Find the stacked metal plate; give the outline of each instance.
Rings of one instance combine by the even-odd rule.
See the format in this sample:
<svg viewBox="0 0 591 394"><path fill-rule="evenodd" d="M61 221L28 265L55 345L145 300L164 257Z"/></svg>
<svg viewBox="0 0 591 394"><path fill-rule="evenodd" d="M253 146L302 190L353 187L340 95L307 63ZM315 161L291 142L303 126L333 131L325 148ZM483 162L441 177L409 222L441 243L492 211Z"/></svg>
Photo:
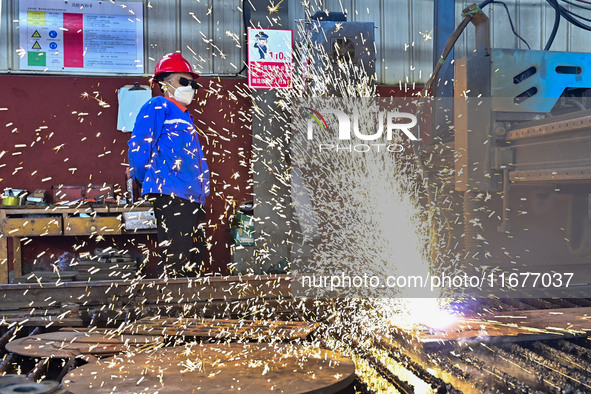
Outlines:
<svg viewBox="0 0 591 394"><path fill-rule="evenodd" d="M70 270L66 271L60 271L56 272L52 271L33 271L20 277L15 277L11 283L54 283L59 281L63 282L72 281L78 273L77 271Z"/></svg>
<svg viewBox="0 0 591 394"><path fill-rule="evenodd" d="M137 265L137 261L127 254L121 255L109 255L98 258L90 259L83 259L79 260L76 266L78 273L75 280L82 281L107 280L122 280L134 278L138 274Z"/></svg>

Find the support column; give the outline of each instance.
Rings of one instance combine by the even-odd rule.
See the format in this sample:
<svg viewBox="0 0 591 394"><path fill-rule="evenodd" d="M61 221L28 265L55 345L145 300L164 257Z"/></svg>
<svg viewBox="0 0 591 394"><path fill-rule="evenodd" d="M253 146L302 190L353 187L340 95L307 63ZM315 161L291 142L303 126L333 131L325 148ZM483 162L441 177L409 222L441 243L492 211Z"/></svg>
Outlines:
<svg viewBox="0 0 591 394"><path fill-rule="evenodd" d="M8 258L8 242L6 234L1 233L0 236L0 284L7 284L8 282L9 269ZM0 230L4 231L3 230L6 215L4 210L0 208Z"/></svg>
<svg viewBox="0 0 591 394"><path fill-rule="evenodd" d="M288 179L289 163L289 149L286 140L289 129L289 114L281 110L277 104L278 95L275 90L260 90L252 91L253 107L252 129L253 153L253 178L255 230L255 246L258 256L255 264L265 271L289 257L289 247L288 243L291 199ZM269 0L250 0L251 27L285 29L289 26L287 2L283 3ZM273 13L269 13L269 7L277 8Z"/></svg>
<svg viewBox="0 0 591 394"><path fill-rule="evenodd" d="M0 235L0 284L7 284L8 282L9 267L8 260L8 246L7 239L5 235Z"/></svg>
<svg viewBox="0 0 591 394"><path fill-rule="evenodd" d="M436 103L434 125L445 125L450 124L448 119L446 119L446 114L453 114L453 104L452 99L454 92L454 67L450 60L454 59L454 50L452 49L432 86L432 91L433 97L442 98L447 98ZM455 0L434 0L433 61L433 68L440 62L440 57L449 38L455 29ZM434 131L432 136L444 141L448 138L450 134L447 128L442 127Z"/></svg>

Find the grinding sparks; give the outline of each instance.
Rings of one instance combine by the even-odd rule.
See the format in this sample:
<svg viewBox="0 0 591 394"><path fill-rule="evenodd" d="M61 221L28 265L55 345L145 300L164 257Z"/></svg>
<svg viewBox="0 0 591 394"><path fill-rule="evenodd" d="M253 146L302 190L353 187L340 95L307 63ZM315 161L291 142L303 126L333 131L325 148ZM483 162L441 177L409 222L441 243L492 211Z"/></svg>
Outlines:
<svg viewBox="0 0 591 394"><path fill-rule="evenodd" d="M403 307L399 312L394 315L390 321L391 326L402 327L411 330L419 329L424 327L442 330L447 328L454 324L457 320L457 315L445 310L445 304L442 299L424 298L414 298L412 299L403 299L401 303Z"/></svg>
<svg viewBox="0 0 591 394"><path fill-rule="evenodd" d="M271 5L267 7L269 14L278 13L280 7L284 0L280 0L275 6L274 1L270 1Z"/></svg>
<svg viewBox="0 0 591 394"><path fill-rule="evenodd" d="M433 29L429 31L423 32L419 32L419 34L423 37L424 41L427 41L432 40Z"/></svg>
<svg viewBox="0 0 591 394"><path fill-rule="evenodd" d="M118 248L108 247L100 252L119 265L111 269L92 252L82 251L95 248L94 242L116 243L111 234L123 233L127 228L99 224L106 217L80 202L71 205L71 216L60 216L53 224L77 233L73 225L92 217L92 236L76 238L72 253L60 257L44 251L35 257L37 266L49 260L58 277L52 285L62 286L68 269L77 269L82 280L92 282L72 298L81 304L81 314L69 309L47 321L47 326L88 315L89 332L99 331L100 337L86 348L90 358L114 344L125 347L124 352L105 361L107 373L91 372L95 387L105 387L137 366L133 390L157 391L165 385L167 368L178 366L181 374L215 380L224 368L250 368L254 374L270 379L285 361L294 358L294 370L302 371L303 380L321 380L323 372L333 381L349 378L356 371L350 364L347 371L336 369L347 362L318 349L330 347L354 358L360 380L386 391L393 386L377 372L379 366L405 374L404 367L389 361L384 351L371 348L381 338L390 338L403 320L412 323L411 330L421 324L431 327L445 327L453 320L437 300L408 300L404 291L375 299L364 294L327 300L285 298L285 279L245 276L239 279L222 279L196 271L197 278L170 280L164 273L159 280L145 280L147 264L154 254L154 237L145 242L141 238L117 239ZM288 151L299 142L287 124L296 100L308 95L326 96L333 88L340 96L356 99L375 96L374 76L365 74L345 59L334 68L327 64L298 77L293 90L281 92L276 102L268 103L269 96L256 95L241 84L228 90L227 81L211 78L200 92L196 121L206 155L218 172L212 171L211 195L216 202L207 208L205 264L214 265L212 248L228 247L227 232L239 201L253 197L253 162L258 162L275 177L268 183L269 200L263 202L275 216L254 217L255 222L283 232L284 223L292 220L289 189L295 186L306 190L309 198L294 192L296 215L305 229L290 228L281 242L269 241L268 233L257 233L257 262L239 272L263 273L261 267L283 273L286 266L302 263L321 269L334 267L347 272L394 273L401 275L430 273L432 258L428 246L431 240L421 207L421 182L415 178L417 167L394 155L331 155L319 160L317 152L303 152L290 158ZM83 123L81 143L106 145L97 157L104 161L113 160L110 147L116 143L109 131L91 124L114 97L91 87L80 96L83 105L67 110ZM231 146L242 135L231 126L240 123L251 124L260 118L267 124L282 123L279 134L268 130L254 137L259 141L251 161L250 150ZM282 266L272 259L272 251L287 244L314 248L297 253ZM82 176L89 163L72 156L66 176ZM240 45L240 33L225 26L219 32L233 44ZM220 58L227 56L208 35L201 39ZM210 58L187 46L194 59L206 69ZM73 148L70 143L47 148L63 155ZM199 115L220 103L214 121ZM205 6L204 20L217 17L213 4ZM279 13L283 0L266 7L270 16ZM33 273L29 278L47 287L47 277ZM371 108L362 107L362 124L369 123ZM266 149L278 152L278 156L269 161L260 153ZM134 250L137 266L126 260L128 248ZM140 344L125 336L147 335ZM240 391L242 382L233 376L229 380ZM167 358L176 344L178 359ZM263 342L261 355L251 342ZM309 361L320 363L308 369L300 367ZM60 302L48 299L43 302L60 307ZM190 271L198 269L196 262L185 266ZM295 321L281 322L278 318L286 315ZM191 23L202 23L192 12ZM213 341L209 354L203 344ZM180 169L181 161L175 161L172 169ZM340 22L335 28L339 33L345 28ZM282 346L287 341L303 346ZM144 357L145 363L136 362L134 357ZM297 185L298 170L304 179ZM262 107L272 108L268 114L261 111ZM251 141L246 131L245 145ZM73 369L71 378L81 371ZM99 277L108 283L94 281ZM117 147L112 152L125 152ZM319 59L329 59L324 53Z"/></svg>
<svg viewBox="0 0 591 394"><path fill-rule="evenodd" d="M61 144L57 146L52 149L56 152L56 153L60 151L65 145L66 144Z"/></svg>

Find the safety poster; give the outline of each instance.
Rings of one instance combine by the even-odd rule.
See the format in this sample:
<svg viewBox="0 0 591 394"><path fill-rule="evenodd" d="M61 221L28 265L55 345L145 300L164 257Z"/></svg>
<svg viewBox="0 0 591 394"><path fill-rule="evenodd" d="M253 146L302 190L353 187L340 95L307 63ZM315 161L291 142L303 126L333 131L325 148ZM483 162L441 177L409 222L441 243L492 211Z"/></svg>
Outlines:
<svg viewBox="0 0 591 394"><path fill-rule="evenodd" d="M63 71L78 73L144 73L143 57L143 7L142 2L119 1L115 2L94 0L76 1L52 0L20 0L19 19L20 48L19 53L21 70Z"/></svg>
<svg viewBox="0 0 591 394"><path fill-rule="evenodd" d="M292 85L292 75L293 71L292 62L292 31L281 29L262 29L248 28L248 69L249 67L248 79L249 87L266 89L273 88L290 88Z"/></svg>

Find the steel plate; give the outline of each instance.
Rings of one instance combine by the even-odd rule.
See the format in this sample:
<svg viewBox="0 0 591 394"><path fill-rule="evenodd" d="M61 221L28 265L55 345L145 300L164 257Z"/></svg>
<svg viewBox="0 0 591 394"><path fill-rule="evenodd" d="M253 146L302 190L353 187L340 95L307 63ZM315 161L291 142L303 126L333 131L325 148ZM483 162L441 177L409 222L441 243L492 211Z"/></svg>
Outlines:
<svg viewBox="0 0 591 394"><path fill-rule="evenodd" d="M194 391L200 391L206 393L222 393L239 390L246 393L276 391L286 393L318 392L327 393L337 392L349 386L355 378L355 367L351 359L327 350L307 348L301 346L282 344L229 343L223 344L203 344L195 343L187 346L163 348L150 352L119 355L77 368L63 379L63 387L73 393L151 392L168 393L184 393Z"/></svg>

